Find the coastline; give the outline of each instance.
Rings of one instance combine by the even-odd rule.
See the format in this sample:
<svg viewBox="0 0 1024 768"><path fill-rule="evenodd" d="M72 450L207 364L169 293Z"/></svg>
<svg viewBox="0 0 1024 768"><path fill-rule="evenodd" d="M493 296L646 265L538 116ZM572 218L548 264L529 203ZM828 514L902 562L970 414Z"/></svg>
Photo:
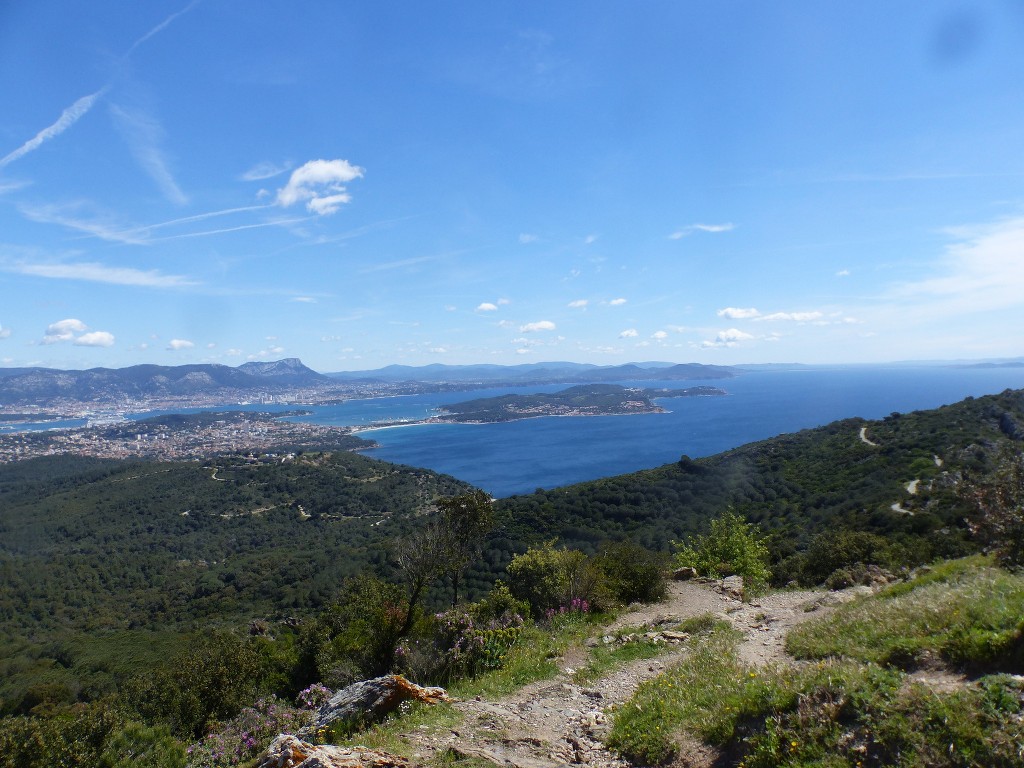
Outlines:
<svg viewBox="0 0 1024 768"><path fill-rule="evenodd" d="M420 420L405 422L398 422L390 424L371 425L352 427L352 434L357 434L361 432L407 427L437 425L460 425L481 426L503 424L545 418L594 418L632 416L655 415L671 413L669 409L659 408L654 410L648 410L625 413L590 413L568 414L536 414L507 419L490 421L470 420L448 420L432 417Z"/></svg>

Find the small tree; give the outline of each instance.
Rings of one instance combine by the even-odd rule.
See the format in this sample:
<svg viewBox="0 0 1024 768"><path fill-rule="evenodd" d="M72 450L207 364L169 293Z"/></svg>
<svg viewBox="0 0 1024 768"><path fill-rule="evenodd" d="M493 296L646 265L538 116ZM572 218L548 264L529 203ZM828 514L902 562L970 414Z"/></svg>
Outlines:
<svg viewBox="0 0 1024 768"><path fill-rule="evenodd" d="M481 490L469 493L441 499L436 503L440 514L439 524L443 533L443 569L450 581L452 588L452 606L456 606L462 576L470 564L480 556L486 536L494 528L495 517L489 496Z"/></svg>
<svg viewBox="0 0 1024 768"><path fill-rule="evenodd" d="M770 572L768 565L769 552L764 539L758 528L730 509L710 523L710 533L690 538L683 542L672 542L676 549L675 562L678 567L693 567L701 574L716 578L734 574L743 577L745 590L752 592L762 591L767 585Z"/></svg>
<svg viewBox="0 0 1024 768"><path fill-rule="evenodd" d="M961 494L974 509L974 513L967 521L971 531L982 543L984 547L995 554L1001 565L1013 570L1024 568L1024 454L1006 451L999 459L995 469L982 480L967 481Z"/></svg>
<svg viewBox="0 0 1024 768"><path fill-rule="evenodd" d="M444 573L448 562L448 552L450 536L446 528L440 521L434 520L415 532L399 540L395 547L396 560L408 591L408 601L406 615L397 635L405 636L412 627L418 602L425 590Z"/></svg>

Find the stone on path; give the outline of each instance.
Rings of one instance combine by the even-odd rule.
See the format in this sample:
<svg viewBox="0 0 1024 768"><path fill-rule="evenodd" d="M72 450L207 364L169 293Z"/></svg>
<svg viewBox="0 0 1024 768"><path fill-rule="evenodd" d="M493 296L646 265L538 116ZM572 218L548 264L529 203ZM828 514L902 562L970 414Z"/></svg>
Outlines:
<svg viewBox="0 0 1024 768"><path fill-rule="evenodd" d="M292 735L281 734L271 743L262 759L257 763L255 768L413 768L413 763L402 757L364 747L344 747L329 745L318 746L307 743Z"/></svg>

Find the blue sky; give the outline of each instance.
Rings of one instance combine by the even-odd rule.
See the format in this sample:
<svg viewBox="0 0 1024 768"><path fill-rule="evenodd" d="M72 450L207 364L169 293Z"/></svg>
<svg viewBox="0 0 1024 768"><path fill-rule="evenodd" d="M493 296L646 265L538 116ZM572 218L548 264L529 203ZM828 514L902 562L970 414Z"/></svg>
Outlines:
<svg viewBox="0 0 1024 768"><path fill-rule="evenodd" d="M319 371L354 370L391 364L662 361L824 363L1021 356L1024 349L1024 6L1016 2L447 2L30 2L18 0L0 7L0 363L68 368L299 358Z"/></svg>

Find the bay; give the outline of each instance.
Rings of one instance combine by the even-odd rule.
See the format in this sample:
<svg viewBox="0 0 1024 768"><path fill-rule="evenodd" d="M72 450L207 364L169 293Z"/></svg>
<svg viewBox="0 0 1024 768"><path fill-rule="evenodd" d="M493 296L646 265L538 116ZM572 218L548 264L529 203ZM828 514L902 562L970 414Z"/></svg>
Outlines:
<svg viewBox="0 0 1024 768"><path fill-rule="evenodd" d="M1024 387L1024 368L960 368L929 366L847 366L833 368L751 371L733 379L693 382L644 382L648 387L703 384L725 388L729 396L664 399L658 402L669 413L602 417L547 417L483 425L438 424L375 429L360 433L380 444L367 455L398 463L429 468L472 483L499 498L649 468L678 460L684 454L697 459L755 441L849 417L880 418L891 413L933 408L975 396ZM312 414L295 420L324 424L367 424L384 419L425 419L438 405L511 392L557 391L566 385L494 389L353 401L334 406L311 407Z"/></svg>

